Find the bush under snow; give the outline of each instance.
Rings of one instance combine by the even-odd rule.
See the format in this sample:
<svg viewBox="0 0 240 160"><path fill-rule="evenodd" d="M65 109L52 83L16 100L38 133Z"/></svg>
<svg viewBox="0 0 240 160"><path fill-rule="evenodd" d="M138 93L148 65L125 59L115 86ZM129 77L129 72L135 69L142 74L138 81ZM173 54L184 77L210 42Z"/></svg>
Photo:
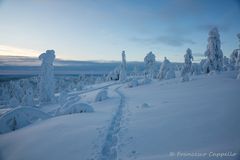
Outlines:
<svg viewBox="0 0 240 160"><path fill-rule="evenodd" d="M135 87L139 85L139 83L137 79L135 79L131 80L128 84L128 87L131 88Z"/></svg>
<svg viewBox="0 0 240 160"><path fill-rule="evenodd" d="M70 105L66 107L59 108L56 114L57 115L63 115L70 114L79 113L88 112L92 112L94 111L93 107L85 103L76 102L76 103Z"/></svg>
<svg viewBox="0 0 240 160"><path fill-rule="evenodd" d="M104 90L99 91L97 95L96 94L95 102L103 101L104 100L108 98L107 94L107 90L106 89L102 89Z"/></svg>
<svg viewBox="0 0 240 160"><path fill-rule="evenodd" d="M3 114L0 118L0 134L5 133L16 130L31 124L35 122L36 121L46 119L50 117L49 115L37 109L30 107L19 107Z"/></svg>

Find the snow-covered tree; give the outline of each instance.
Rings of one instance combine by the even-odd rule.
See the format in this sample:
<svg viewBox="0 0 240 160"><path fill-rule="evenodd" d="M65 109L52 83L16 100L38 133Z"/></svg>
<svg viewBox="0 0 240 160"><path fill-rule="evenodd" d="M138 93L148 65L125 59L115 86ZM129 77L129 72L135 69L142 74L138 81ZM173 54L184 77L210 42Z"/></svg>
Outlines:
<svg viewBox="0 0 240 160"><path fill-rule="evenodd" d="M132 72L132 76L137 76L139 72L137 65L136 67L135 65Z"/></svg>
<svg viewBox="0 0 240 160"><path fill-rule="evenodd" d="M229 61L231 69L231 70L235 70L236 63L238 56L238 49L234 49L230 56L230 60Z"/></svg>
<svg viewBox="0 0 240 160"><path fill-rule="evenodd" d="M126 64L126 58L125 51L122 51L122 60L120 74L119 80L122 82L123 82L127 79Z"/></svg>
<svg viewBox="0 0 240 160"><path fill-rule="evenodd" d="M223 70L226 71L230 70L231 69L229 61L231 60L227 57L225 55L223 58Z"/></svg>
<svg viewBox="0 0 240 160"><path fill-rule="evenodd" d="M237 36L239 39L239 45L238 54L236 60L236 64L235 65L237 70L240 70L240 32Z"/></svg>
<svg viewBox="0 0 240 160"><path fill-rule="evenodd" d="M174 68L172 63L165 57L164 56L164 60L161 65L158 77L160 81L161 80L166 79L171 79L176 77L175 74Z"/></svg>
<svg viewBox="0 0 240 160"><path fill-rule="evenodd" d="M188 74L190 73L192 66L192 62L193 58L191 49L188 48L186 51L186 54L184 56L184 60L185 58L184 62L185 62L182 68L181 73L181 80L182 82L189 81L189 76Z"/></svg>
<svg viewBox="0 0 240 160"><path fill-rule="evenodd" d="M106 79L109 80L116 80L114 81L119 80L121 68L121 65L117 66L113 71L109 72L109 74L108 74Z"/></svg>
<svg viewBox="0 0 240 160"><path fill-rule="evenodd" d="M239 52L236 64L236 68L238 71L237 79L240 79L240 54Z"/></svg>
<svg viewBox="0 0 240 160"><path fill-rule="evenodd" d="M40 75L39 76L40 80L39 84L40 94L39 94L40 96L39 101L40 99L40 103L50 103L54 102L55 98L54 93L55 86L54 77L54 68L53 64L55 57L55 51L53 50L47 50L46 53L42 53L39 57L40 60L42 60Z"/></svg>
<svg viewBox="0 0 240 160"><path fill-rule="evenodd" d="M34 100L33 89L29 86L26 90L26 92L24 96L23 97L22 101L22 105L29 106L33 106L34 104Z"/></svg>
<svg viewBox="0 0 240 160"><path fill-rule="evenodd" d="M14 96L10 98L9 103L10 106L12 107L16 107L20 105L20 104L19 100L15 97L15 94Z"/></svg>
<svg viewBox="0 0 240 160"><path fill-rule="evenodd" d="M195 64L192 64L191 71L192 76L193 75L197 75L201 74L201 65L197 63L193 63Z"/></svg>
<svg viewBox="0 0 240 160"><path fill-rule="evenodd" d="M21 103L22 99L24 95L24 93L23 89L20 85L20 81L10 81L9 88L10 86L10 97L14 99L11 99L15 101L15 97L18 102L19 103Z"/></svg>
<svg viewBox="0 0 240 160"><path fill-rule="evenodd" d="M155 77L156 71L156 64L155 55L151 52L150 52L145 56L144 60L145 66L145 73L147 77L151 79Z"/></svg>
<svg viewBox="0 0 240 160"><path fill-rule="evenodd" d="M240 79L240 32L237 36L239 40L239 44L238 55L236 62L236 68L238 71L237 79Z"/></svg>
<svg viewBox="0 0 240 160"><path fill-rule="evenodd" d="M210 30L208 40L207 51L206 49L205 54L206 58L207 56L208 62L209 67L208 65L210 71L218 71L216 72L222 71L223 65L223 53L221 49L221 45L220 36L217 28L215 26L214 28Z"/></svg>

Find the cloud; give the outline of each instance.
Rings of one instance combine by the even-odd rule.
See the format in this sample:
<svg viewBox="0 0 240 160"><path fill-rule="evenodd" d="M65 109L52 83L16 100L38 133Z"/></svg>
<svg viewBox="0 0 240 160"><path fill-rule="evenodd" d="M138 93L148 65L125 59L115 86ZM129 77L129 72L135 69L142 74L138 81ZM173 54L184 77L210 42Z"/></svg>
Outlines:
<svg viewBox="0 0 240 160"><path fill-rule="evenodd" d="M157 36L159 37L151 38L136 38L136 37L131 39L132 41L140 43L150 44L154 45L158 44L162 44L176 47L182 46L186 44L195 44L195 42L193 40L182 37L172 36Z"/></svg>
<svg viewBox="0 0 240 160"><path fill-rule="evenodd" d="M8 45L1 45L0 43L0 55L5 55L20 56L38 56L41 52L35 50L23 48L20 48Z"/></svg>

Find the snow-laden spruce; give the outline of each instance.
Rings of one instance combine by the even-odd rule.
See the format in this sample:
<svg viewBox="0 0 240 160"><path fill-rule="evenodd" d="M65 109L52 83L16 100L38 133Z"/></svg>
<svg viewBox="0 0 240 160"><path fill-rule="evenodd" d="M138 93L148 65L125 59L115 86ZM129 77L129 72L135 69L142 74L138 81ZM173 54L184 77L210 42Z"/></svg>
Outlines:
<svg viewBox="0 0 240 160"><path fill-rule="evenodd" d="M208 69L207 68L207 73L217 71L217 72L222 71L223 65L223 53L221 49L221 45L220 36L217 28L215 27L209 31L209 33L207 49L204 54L207 58L206 64L204 65L207 65Z"/></svg>
<svg viewBox="0 0 240 160"><path fill-rule="evenodd" d="M189 81L189 74L191 70L192 66L192 62L193 58L191 49L188 48L186 51L186 54L184 56L184 60L185 64L184 62L181 72L181 80L182 82Z"/></svg>
<svg viewBox="0 0 240 160"><path fill-rule="evenodd" d="M122 82L124 82L127 78L127 73L126 68L127 70L126 62L126 58L125 51L122 51L122 60L120 74L119 80Z"/></svg>
<svg viewBox="0 0 240 160"><path fill-rule="evenodd" d="M156 64L155 55L151 52L150 52L145 56L144 60L145 66L145 74L148 78L153 79L151 78L155 78L156 74Z"/></svg>
<svg viewBox="0 0 240 160"><path fill-rule="evenodd" d="M107 89L103 89L99 91L95 98L95 102L97 102L105 100L108 98Z"/></svg>
<svg viewBox="0 0 240 160"><path fill-rule="evenodd" d="M55 86L54 77L54 68L53 64L55 57L55 51L53 50L47 50L46 53L42 53L39 57L40 60L42 61L40 74L39 77L40 78L39 87L40 92L39 96L40 103L50 103L54 102L55 98L54 93Z"/></svg>
<svg viewBox="0 0 240 160"><path fill-rule="evenodd" d="M159 80L165 80L163 79L167 80L165 79L171 79L176 77L173 64L165 57L164 56L164 60L161 65L158 77Z"/></svg>

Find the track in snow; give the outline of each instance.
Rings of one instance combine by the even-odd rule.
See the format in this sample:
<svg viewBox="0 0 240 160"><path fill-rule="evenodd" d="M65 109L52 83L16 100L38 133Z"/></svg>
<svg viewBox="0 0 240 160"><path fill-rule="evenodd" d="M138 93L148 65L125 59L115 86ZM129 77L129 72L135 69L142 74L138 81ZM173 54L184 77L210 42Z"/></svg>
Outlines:
<svg viewBox="0 0 240 160"><path fill-rule="evenodd" d="M103 146L100 155L100 160L113 160L117 159L117 151L119 136L119 132L121 128L121 123L123 116L123 109L125 106L125 96L117 89L119 89L118 87L115 91L119 94L120 98L120 103L116 112L114 116L113 117L107 132L105 141L103 144Z"/></svg>

